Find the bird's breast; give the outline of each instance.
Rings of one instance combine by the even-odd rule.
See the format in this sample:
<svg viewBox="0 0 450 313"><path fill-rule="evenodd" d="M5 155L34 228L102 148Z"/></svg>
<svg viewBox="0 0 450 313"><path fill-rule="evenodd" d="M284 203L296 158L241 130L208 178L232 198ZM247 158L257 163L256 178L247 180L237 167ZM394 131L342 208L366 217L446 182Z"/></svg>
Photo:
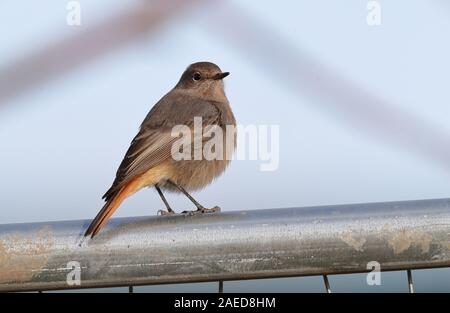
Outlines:
<svg viewBox="0 0 450 313"><path fill-rule="evenodd" d="M185 159L177 160L171 159L172 175L170 179L179 184L189 191L200 189L211 183L217 177L223 173L231 161L236 145L236 133L235 129L225 127L221 127L223 132L223 136L222 140L218 140L208 137L203 139L200 153L192 151L190 159ZM166 188L174 190L168 184Z"/></svg>

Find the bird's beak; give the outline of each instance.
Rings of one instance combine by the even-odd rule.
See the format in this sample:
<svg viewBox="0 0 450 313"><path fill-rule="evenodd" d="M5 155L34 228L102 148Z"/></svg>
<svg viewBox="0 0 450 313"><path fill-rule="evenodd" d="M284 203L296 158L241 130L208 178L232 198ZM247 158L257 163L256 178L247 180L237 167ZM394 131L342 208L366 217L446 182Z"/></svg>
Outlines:
<svg viewBox="0 0 450 313"><path fill-rule="evenodd" d="M223 73L219 73L214 76L215 81L216 80L220 80L226 77L231 73L227 72L221 72Z"/></svg>

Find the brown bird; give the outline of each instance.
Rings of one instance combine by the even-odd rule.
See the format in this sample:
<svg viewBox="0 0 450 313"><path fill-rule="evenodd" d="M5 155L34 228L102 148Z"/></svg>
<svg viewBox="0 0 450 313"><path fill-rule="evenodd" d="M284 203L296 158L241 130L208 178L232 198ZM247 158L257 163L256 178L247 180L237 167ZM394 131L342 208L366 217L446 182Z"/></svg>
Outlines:
<svg viewBox="0 0 450 313"><path fill-rule="evenodd" d="M124 158L119 167L113 184L103 197L106 203L85 232L85 236L95 236L125 199L145 187L155 187L167 209L163 214L175 214L163 194L162 189L184 193L195 205L198 209L190 213L202 213L219 211L218 206L207 210L191 196L188 191L197 190L211 183L213 179L222 173L230 162L229 157L218 157L214 159L191 159L177 160L172 157L172 145L180 138L171 134L174 125L185 125L194 130L194 117L202 117L201 131L206 131L212 127L219 127L223 131L224 141L227 134L227 125L236 126L235 119L224 91L223 78L229 75L228 71L223 73L217 65L207 62L199 62L190 65L184 72L176 86L156 103L144 120L137 135L133 140ZM235 149L235 139L231 145L218 154ZM233 139L237 136L234 130ZM201 138L202 142L207 139Z"/></svg>

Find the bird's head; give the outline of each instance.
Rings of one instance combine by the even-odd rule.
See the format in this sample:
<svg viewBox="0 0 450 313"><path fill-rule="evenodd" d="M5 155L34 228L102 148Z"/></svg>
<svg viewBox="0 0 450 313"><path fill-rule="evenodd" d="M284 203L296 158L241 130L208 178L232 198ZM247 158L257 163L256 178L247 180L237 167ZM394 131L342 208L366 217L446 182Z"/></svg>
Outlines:
<svg viewBox="0 0 450 313"><path fill-rule="evenodd" d="M197 92L202 95L207 97L214 96L224 95L224 89L223 78L229 75L229 72L222 72L220 68L216 64L208 62L198 62L192 64L185 70L175 88L180 88L190 90L193 92Z"/></svg>

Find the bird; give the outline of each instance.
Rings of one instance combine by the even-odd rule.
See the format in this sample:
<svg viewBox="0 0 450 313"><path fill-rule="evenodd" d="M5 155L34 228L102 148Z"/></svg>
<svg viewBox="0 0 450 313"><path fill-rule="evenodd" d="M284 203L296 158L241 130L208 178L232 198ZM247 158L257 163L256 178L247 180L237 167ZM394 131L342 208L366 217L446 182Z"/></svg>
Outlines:
<svg viewBox="0 0 450 313"><path fill-rule="evenodd" d="M205 208L188 193L197 190L210 184L213 180L224 172L230 162L231 157L218 157L214 159L176 159L172 157L172 147L179 137L173 136L172 129L177 125L186 125L190 130L194 128L195 118L201 118L201 130L205 131L213 127L220 128L224 137L231 136L234 140L227 142L227 153L232 153L236 146L236 121L228 100L225 94L223 79L228 76L230 72L223 72L216 64L209 62L197 62L188 66L175 86L154 105L143 121L137 134L132 141L117 171L116 176L111 186L103 196L105 204L90 224L83 237L95 236L119 207L125 199L146 187L154 187L168 211L160 210L161 215L167 215L176 214L169 204L162 190L182 193L196 206L197 210L181 212L191 214L219 212L221 207Z"/></svg>

